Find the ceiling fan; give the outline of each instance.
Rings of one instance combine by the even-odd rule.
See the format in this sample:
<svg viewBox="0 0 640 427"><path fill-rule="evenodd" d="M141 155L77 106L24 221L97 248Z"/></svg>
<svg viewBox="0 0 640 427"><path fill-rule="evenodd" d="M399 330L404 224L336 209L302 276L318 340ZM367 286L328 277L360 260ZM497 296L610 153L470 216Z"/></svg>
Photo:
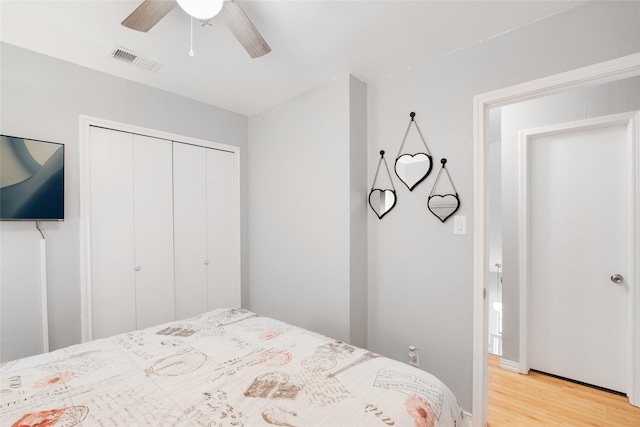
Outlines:
<svg viewBox="0 0 640 427"><path fill-rule="evenodd" d="M252 58L257 58L269 53L271 49L236 1L230 0L144 0L142 4L131 13L121 24L126 27L138 31L147 32L179 4L183 10L195 18L205 21L212 18L219 13L226 25Z"/></svg>

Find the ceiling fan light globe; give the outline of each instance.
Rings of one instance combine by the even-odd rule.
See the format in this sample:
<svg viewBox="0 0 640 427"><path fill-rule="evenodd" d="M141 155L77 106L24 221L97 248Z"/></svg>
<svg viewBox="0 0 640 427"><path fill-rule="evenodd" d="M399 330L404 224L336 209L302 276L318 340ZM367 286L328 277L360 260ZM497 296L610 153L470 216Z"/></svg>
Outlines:
<svg viewBox="0 0 640 427"><path fill-rule="evenodd" d="M187 13L197 19L204 20L211 19L219 13L223 5L223 0L177 0L178 5Z"/></svg>

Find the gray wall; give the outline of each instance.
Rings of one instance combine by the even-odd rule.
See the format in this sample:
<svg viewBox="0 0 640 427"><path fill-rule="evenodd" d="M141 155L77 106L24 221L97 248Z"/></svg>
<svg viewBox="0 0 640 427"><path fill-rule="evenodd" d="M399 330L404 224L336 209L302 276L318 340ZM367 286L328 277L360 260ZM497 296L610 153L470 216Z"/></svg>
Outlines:
<svg viewBox="0 0 640 427"><path fill-rule="evenodd" d="M65 195L65 221L60 223L42 223L41 227L47 238L47 252L49 319L50 345L54 349L81 342L80 274L79 115L87 115L241 147L243 224L246 224L247 117L145 86L91 70L7 44L2 42L0 49L2 59L0 73L1 133L11 135L64 143L66 148ZM1 254L0 297L2 301L3 334L11 324L29 324L34 312L18 305L12 297L34 293L33 288L40 285L32 277L19 273L19 269L39 272L38 234L33 223L0 222ZM11 344L11 337L2 335L1 359L5 361L39 351L37 347L21 347L23 343ZM38 333L42 329L32 328L24 331L24 335ZM244 267L248 265L246 250L243 254ZM246 248L246 226L242 240ZM39 338L29 337L31 342L38 342ZM249 300L245 293L243 301Z"/></svg>
<svg viewBox="0 0 640 427"><path fill-rule="evenodd" d="M250 308L254 311L325 334L340 340L365 345L366 336L366 284L366 229L366 209L363 202L366 198L366 86L352 76L345 75L286 102L250 117L249 122L249 185L250 271L251 279Z"/></svg>
<svg viewBox="0 0 640 427"><path fill-rule="evenodd" d="M442 224L426 210L427 197L434 183L435 173L410 193L396 180L399 204L381 221L369 213L369 348L373 351L406 361L407 345L416 345L420 351L421 367L435 374L451 387L464 409L471 409L472 383L472 319L473 280L472 273L473 191L472 102L475 95L626 55L640 51L640 2L591 2L570 10L442 57L415 66L369 85L369 182L372 182L380 148L395 155L400 145L410 111L414 112L434 158L447 157L447 165L461 198L460 214L469 217L469 235L453 235L452 222Z"/></svg>
<svg viewBox="0 0 640 427"><path fill-rule="evenodd" d="M368 319L368 263L367 249L368 245L367 222L368 203L367 166L367 85L353 76L349 76L349 107L350 143L349 161L350 185L350 216L349 220L350 232L350 277L350 343L362 347L367 347Z"/></svg>
<svg viewBox="0 0 640 427"><path fill-rule="evenodd" d="M640 78L633 78L585 89L572 90L564 93L508 106L502 108L502 179L503 255L504 260L503 287L504 316L503 329L503 358L513 362L519 362L519 270L518 265L519 253L518 178L519 168L518 131L525 129L619 113L640 110ZM606 156L603 152L603 164L593 167L612 167L606 164Z"/></svg>

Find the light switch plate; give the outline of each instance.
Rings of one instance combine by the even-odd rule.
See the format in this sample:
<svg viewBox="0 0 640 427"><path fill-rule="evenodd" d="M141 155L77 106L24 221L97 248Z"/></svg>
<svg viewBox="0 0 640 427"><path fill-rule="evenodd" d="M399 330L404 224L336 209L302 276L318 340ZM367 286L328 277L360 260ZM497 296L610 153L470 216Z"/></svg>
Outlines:
<svg viewBox="0 0 640 427"><path fill-rule="evenodd" d="M461 235L466 235L467 233L467 225L466 216L464 215L457 215L459 216L454 216L454 234Z"/></svg>

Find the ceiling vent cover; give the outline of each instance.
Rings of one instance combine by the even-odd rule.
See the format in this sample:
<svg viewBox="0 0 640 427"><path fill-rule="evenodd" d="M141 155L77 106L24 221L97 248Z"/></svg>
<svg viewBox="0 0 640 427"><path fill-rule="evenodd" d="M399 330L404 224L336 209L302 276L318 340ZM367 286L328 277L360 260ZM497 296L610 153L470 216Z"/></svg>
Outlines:
<svg viewBox="0 0 640 427"><path fill-rule="evenodd" d="M143 56L136 52L121 46L115 46L110 50L109 55L114 58L150 72L155 72L162 67L163 63L154 60Z"/></svg>

